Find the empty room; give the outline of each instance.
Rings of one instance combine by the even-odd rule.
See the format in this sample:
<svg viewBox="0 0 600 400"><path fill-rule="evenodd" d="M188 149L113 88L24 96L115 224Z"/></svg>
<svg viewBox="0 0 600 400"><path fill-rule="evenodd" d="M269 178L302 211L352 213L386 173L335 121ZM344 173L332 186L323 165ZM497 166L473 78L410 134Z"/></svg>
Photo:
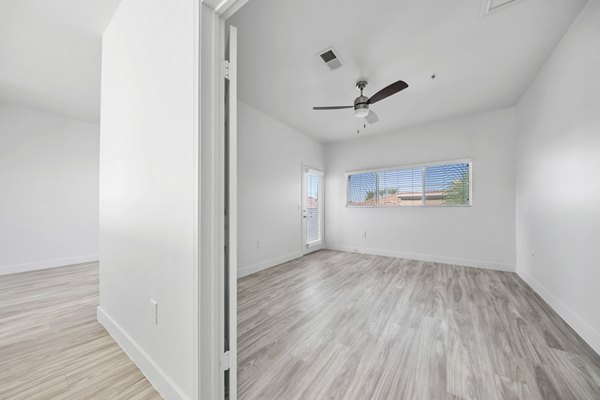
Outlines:
<svg viewBox="0 0 600 400"><path fill-rule="evenodd" d="M415 399L495 400L600 399L600 265L597 252L600 232L600 0L304 0L58 0L54 2L6 0L0 8L0 399L220 400Z"/></svg>

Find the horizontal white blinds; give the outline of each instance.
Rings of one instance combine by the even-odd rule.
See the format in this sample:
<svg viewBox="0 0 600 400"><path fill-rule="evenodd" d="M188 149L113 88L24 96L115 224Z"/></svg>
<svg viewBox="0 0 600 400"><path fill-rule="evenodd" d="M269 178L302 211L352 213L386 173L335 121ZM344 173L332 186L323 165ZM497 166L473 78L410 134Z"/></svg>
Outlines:
<svg viewBox="0 0 600 400"><path fill-rule="evenodd" d="M377 188L377 173L365 173L363 174L349 175L348 184L347 205L352 206L377 206L377 198L376 194Z"/></svg>
<svg viewBox="0 0 600 400"><path fill-rule="evenodd" d="M407 169L391 170L378 173L379 184L378 191L379 198L378 201L379 206L422 205L422 168L411 168Z"/></svg>
<svg viewBox="0 0 600 400"><path fill-rule="evenodd" d="M321 176L319 175L306 174L306 207L305 211L306 227L306 242L309 243L321 240L322 235L321 228L321 222L322 216L320 212L321 209L319 203L321 198L320 187L320 182Z"/></svg>
<svg viewBox="0 0 600 400"><path fill-rule="evenodd" d="M468 205L470 201L469 197L470 193L469 168L469 164L465 163L453 164L425 167L425 205Z"/></svg>
<svg viewBox="0 0 600 400"><path fill-rule="evenodd" d="M349 174L347 184L347 206L354 207L384 207L407 206L462 206L471 204L470 193L470 163L465 161L460 163L438 164L415 167L391 169L381 171Z"/></svg>

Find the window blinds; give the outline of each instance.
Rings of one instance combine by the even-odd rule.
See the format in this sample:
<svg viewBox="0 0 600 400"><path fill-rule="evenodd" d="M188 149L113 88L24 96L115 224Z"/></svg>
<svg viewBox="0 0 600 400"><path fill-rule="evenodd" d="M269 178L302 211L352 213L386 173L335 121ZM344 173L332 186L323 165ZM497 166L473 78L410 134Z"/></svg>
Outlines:
<svg viewBox="0 0 600 400"><path fill-rule="evenodd" d="M377 173L366 173L362 174L350 175L348 180L347 195L347 205L352 206L377 206Z"/></svg>
<svg viewBox="0 0 600 400"><path fill-rule="evenodd" d="M471 190L471 162L461 162L459 163L435 164L416 167L399 168L352 174L348 175L347 186L347 207L384 207L407 206L466 206L471 204L470 194Z"/></svg>
<svg viewBox="0 0 600 400"><path fill-rule="evenodd" d="M320 211L319 202L321 198L320 187L320 176L316 175L306 174L306 207L305 211L306 225L306 242L309 243L321 240L322 233L321 230L321 219L322 217Z"/></svg>
<svg viewBox="0 0 600 400"><path fill-rule="evenodd" d="M425 205L468 205L470 200L469 197L470 193L469 164L463 163L459 164L452 164L436 166L429 166L425 167L425 199Z"/></svg>
<svg viewBox="0 0 600 400"><path fill-rule="evenodd" d="M403 169L383 171L378 173L378 205L381 206L421 205L422 205L422 168L410 168L408 169Z"/></svg>

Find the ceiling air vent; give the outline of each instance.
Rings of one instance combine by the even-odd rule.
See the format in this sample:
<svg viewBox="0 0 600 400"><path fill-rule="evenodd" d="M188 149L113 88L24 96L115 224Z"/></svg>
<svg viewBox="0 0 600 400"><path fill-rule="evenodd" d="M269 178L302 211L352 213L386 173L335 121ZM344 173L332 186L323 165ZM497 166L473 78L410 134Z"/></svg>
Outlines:
<svg viewBox="0 0 600 400"><path fill-rule="evenodd" d="M485 16L504 8L517 3L522 0L483 0L483 15Z"/></svg>
<svg viewBox="0 0 600 400"><path fill-rule="evenodd" d="M343 64L341 60L337 55L336 51L332 48L323 51L319 53L319 56L329 69L334 70L340 68Z"/></svg>

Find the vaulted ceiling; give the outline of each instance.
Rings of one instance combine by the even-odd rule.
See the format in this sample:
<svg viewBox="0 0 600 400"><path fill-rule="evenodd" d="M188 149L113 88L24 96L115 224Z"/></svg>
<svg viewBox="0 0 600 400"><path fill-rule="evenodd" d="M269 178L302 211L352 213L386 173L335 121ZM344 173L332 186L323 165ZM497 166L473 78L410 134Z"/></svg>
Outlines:
<svg viewBox="0 0 600 400"><path fill-rule="evenodd" d="M515 104L545 60L584 5L587 0L523 0L482 17L482 0L372 0L251 0L229 20L240 29L239 97L242 101L324 142L343 140L356 136L356 121L351 111L312 112L312 106L350 104L358 94L353 85L360 77L368 80L367 96L399 78L411 84L408 90L373 106L381 121L361 131L361 135L389 132L401 127ZM3 0L0 4L0 100L55 112L93 122L99 122L101 51L101 36L120 0ZM329 71L317 56L317 52L332 46L337 50L344 63L340 70ZM500 4L506 0L492 0L492 5Z"/></svg>
<svg viewBox="0 0 600 400"><path fill-rule="evenodd" d="M357 80L365 79L370 83L365 94L370 95L390 83L400 79L409 83L410 88L373 106L379 117L379 122L361 131L361 136L393 131L401 127L514 105L585 4L587 0L521 0L487 15L483 12L488 0L300 0L251 0L229 20L239 31L239 99L251 106L323 142L338 141L356 137L357 123L352 110L330 111L313 111L312 106L349 105L358 94L354 86ZM329 71L317 55L320 51L333 46L345 64L339 70ZM507 0L492 0L492 8Z"/></svg>
<svg viewBox="0 0 600 400"><path fill-rule="evenodd" d="M95 123L99 122L100 102L101 36L121 0L1 0L0 5L0 100L21 105L50 111Z"/></svg>

